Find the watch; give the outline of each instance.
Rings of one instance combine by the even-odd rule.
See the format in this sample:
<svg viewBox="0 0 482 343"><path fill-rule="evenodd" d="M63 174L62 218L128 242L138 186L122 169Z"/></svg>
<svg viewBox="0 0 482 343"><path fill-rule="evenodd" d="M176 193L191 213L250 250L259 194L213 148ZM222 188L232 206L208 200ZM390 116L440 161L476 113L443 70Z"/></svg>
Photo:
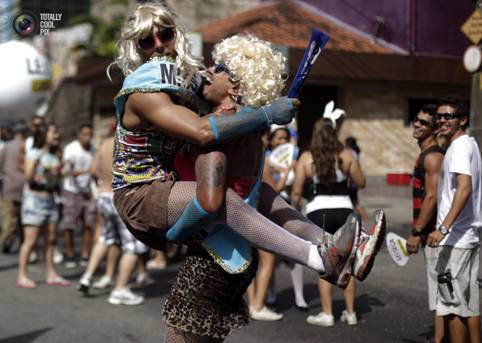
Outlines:
<svg viewBox="0 0 482 343"><path fill-rule="evenodd" d="M415 237L417 237L421 235L422 233L422 231L420 231L414 228L412 228L412 230L411 235Z"/></svg>
<svg viewBox="0 0 482 343"><path fill-rule="evenodd" d="M442 226L439 227L438 230L439 231L444 235L442 236L445 236L450 233L450 230L446 227L442 225Z"/></svg>

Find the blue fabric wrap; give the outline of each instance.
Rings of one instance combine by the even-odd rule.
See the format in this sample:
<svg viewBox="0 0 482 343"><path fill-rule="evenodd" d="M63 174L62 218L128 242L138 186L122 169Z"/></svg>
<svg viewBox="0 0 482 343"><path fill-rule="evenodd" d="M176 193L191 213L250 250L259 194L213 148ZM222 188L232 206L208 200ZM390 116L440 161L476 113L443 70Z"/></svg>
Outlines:
<svg viewBox="0 0 482 343"><path fill-rule="evenodd" d="M167 231L166 236L167 239L176 243L179 244L183 243L186 239L190 238L198 233L203 227L204 222L203 219L213 217L216 215L212 215L205 211L199 203L195 196L189 203L184 210L181 216L175 224Z"/></svg>
<svg viewBox="0 0 482 343"><path fill-rule="evenodd" d="M247 107L241 107L236 114L229 116L214 116L210 117L210 123L216 143L223 143L252 132L263 129L267 125L268 121L266 116L261 108Z"/></svg>
<svg viewBox="0 0 482 343"><path fill-rule="evenodd" d="M197 240L214 259L218 265L222 267L225 271L231 274L237 274L242 273L248 268L252 261L253 257L252 244L244 238L239 235L228 226L219 224L206 235L206 237L199 237ZM244 201L253 208L257 207L262 179L262 169L265 162L261 161L260 168L257 181Z"/></svg>
<svg viewBox="0 0 482 343"><path fill-rule="evenodd" d="M196 95L196 93L201 84L201 79L200 75L195 75L190 81L187 87L182 86L182 80L178 75L176 66L172 59L167 58L159 60L153 60L143 64L125 78L122 88L115 98L114 103L118 120L122 117L128 96L133 93L145 93L164 92L199 114L203 114L208 113L209 107L207 103Z"/></svg>

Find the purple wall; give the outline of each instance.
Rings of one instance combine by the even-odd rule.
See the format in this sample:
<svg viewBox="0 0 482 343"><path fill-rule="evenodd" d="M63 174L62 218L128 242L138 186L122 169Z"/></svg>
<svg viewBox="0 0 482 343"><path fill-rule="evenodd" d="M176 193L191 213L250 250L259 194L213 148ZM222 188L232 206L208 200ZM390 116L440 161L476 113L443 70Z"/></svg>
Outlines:
<svg viewBox="0 0 482 343"><path fill-rule="evenodd" d="M415 53L423 55L462 56L465 49L471 43L460 30L460 26L470 15L474 9L472 0L343 0L302 0L306 3L315 7L360 30L372 35L376 33L376 16L384 17L386 25L379 37L407 51L413 50L410 47L411 38L415 43ZM414 41L411 34L411 27L416 27ZM417 13L414 17L410 12Z"/></svg>

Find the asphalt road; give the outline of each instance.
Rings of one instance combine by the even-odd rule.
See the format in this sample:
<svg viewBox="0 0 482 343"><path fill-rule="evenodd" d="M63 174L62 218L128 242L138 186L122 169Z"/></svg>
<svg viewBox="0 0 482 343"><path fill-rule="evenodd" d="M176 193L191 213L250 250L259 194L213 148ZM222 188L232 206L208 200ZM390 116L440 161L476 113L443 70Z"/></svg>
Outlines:
<svg viewBox="0 0 482 343"><path fill-rule="evenodd" d="M174 262L166 270L152 273L156 281L155 285L136 290L146 296L146 302L140 306L115 306L107 303L108 291L93 291L91 298L80 297L74 285L66 288L45 285L43 263L34 264L29 269L31 278L39 283L39 288L32 290L15 288L17 265L17 255L0 255L0 343L22 342L87 342L98 343L117 342L162 342L164 324L161 317L161 308L179 264ZM276 283L278 294L278 308L285 314L281 322L252 322L245 328L235 331L226 342L398 342L423 342L432 329L432 315L428 312L424 260L422 255L413 256L405 267L399 267L393 262L383 247L371 275L364 283L359 284L356 301L356 309L360 325L350 327L340 322L339 317L344 308L343 299L339 290L334 291L334 309L336 324L330 329L305 324L307 314L296 311L289 279L289 269L283 264L279 265L276 272ZM409 226L411 211L410 199L366 196L361 199L369 212L378 207L386 209L390 231L406 234ZM320 307L314 272L305 270L305 296L310 305L310 314L318 314ZM82 273L80 269L68 270L59 265L58 272L76 282Z"/></svg>

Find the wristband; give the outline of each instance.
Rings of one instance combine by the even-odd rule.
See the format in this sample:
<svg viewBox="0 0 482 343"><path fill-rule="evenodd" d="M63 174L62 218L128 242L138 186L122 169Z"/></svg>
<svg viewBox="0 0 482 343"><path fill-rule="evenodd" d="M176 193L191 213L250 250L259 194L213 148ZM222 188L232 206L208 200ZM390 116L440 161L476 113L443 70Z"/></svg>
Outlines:
<svg viewBox="0 0 482 343"><path fill-rule="evenodd" d="M416 230L418 229L412 228L411 235L412 233L412 236L416 237L421 236L421 235L423 231L424 230L420 231Z"/></svg>

